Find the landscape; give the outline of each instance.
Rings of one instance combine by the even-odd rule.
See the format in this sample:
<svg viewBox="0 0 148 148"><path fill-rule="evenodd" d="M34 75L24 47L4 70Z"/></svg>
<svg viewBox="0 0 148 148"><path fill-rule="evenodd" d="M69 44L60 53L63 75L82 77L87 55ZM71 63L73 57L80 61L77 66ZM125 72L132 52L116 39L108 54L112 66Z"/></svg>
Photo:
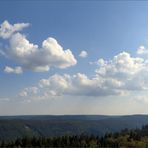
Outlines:
<svg viewBox="0 0 148 148"><path fill-rule="evenodd" d="M81 0L0 0L0 148L35 148L57 148L73 148L77 147L94 148L124 148L128 147L133 148L148 148L148 1L135 1Z"/></svg>
<svg viewBox="0 0 148 148"><path fill-rule="evenodd" d="M140 115L118 116L114 116L92 115L65 115L61 116L41 115L34 116L0 116L0 147L43 147L124 147L122 146L129 147L148 147L148 115Z"/></svg>

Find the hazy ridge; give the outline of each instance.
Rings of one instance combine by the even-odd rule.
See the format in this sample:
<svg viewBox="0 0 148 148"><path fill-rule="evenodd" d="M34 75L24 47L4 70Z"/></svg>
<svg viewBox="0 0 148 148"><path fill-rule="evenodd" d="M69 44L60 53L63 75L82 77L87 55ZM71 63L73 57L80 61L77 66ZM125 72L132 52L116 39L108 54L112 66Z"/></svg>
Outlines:
<svg viewBox="0 0 148 148"><path fill-rule="evenodd" d="M91 135L89 134L98 135L102 135L108 132L116 132L121 130L125 128L131 129L134 128L139 128L143 125L148 124L148 115L138 115L116 116L94 115L62 115L58 116L50 115L32 115L28 116L0 116L0 137L1 141L2 139L6 140L13 139L20 137L29 136L40 136L47 137L52 136L73 135L86 134Z"/></svg>

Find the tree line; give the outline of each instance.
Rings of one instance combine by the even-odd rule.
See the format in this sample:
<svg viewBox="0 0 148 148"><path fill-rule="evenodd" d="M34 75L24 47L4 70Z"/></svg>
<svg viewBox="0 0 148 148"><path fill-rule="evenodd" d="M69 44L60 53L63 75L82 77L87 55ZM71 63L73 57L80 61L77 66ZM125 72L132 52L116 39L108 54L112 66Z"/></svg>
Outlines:
<svg viewBox="0 0 148 148"><path fill-rule="evenodd" d="M12 147L16 148L30 147L40 147L44 148L48 147L53 148L71 148L75 147L92 148L98 148L114 147L112 148L127 147L148 148L148 125L146 125L141 128L142 129L137 129L131 130L125 129L120 132L112 133L107 133L103 136L102 137L91 135L83 135L85 134L79 135L75 135L71 136L65 135L67 136L51 137L31 137L17 138L16 140L12 141L6 141L0 140L0 147L3 148Z"/></svg>

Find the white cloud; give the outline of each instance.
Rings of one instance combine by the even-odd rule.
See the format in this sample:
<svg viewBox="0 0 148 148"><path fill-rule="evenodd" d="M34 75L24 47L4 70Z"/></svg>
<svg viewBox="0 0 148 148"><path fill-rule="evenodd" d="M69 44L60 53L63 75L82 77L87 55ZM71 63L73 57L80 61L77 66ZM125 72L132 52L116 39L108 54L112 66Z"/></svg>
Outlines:
<svg viewBox="0 0 148 148"><path fill-rule="evenodd" d="M39 85L41 88L47 86L51 85L50 84L49 80L47 79L41 79L39 83Z"/></svg>
<svg viewBox="0 0 148 148"><path fill-rule="evenodd" d="M25 97L26 97L30 95L30 96L38 93L38 88L34 86L35 87L30 87L26 88L18 94L20 95L18 96Z"/></svg>
<svg viewBox="0 0 148 148"><path fill-rule="evenodd" d="M96 60L98 61L93 61L92 63L92 61L88 63L91 65L98 65L98 66L102 65L102 67L105 63L106 65L106 61L103 60L105 59L100 58L102 59Z"/></svg>
<svg viewBox="0 0 148 148"><path fill-rule="evenodd" d="M101 60L100 62L98 59L98 63L99 67L96 71L99 75L106 76L114 77L118 78L119 76L119 78L123 77L124 78L135 75L137 73L141 70L144 69L145 66L147 66L147 61L141 58L135 58L131 57L129 53L125 52L123 52L121 53L116 56L114 56L114 58L112 60L106 61L102 59Z"/></svg>
<svg viewBox="0 0 148 148"><path fill-rule="evenodd" d="M19 63L23 70L31 70L35 72L42 72L49 71L50 67L65 68L75 65L77 62L77 61L72 53L70 49L68 49L64 50L62 46L56 41L56 39L50 37L45 40L42 42L42 46L40 47L37 45L32 43L27 39L25 35L18 33L19 32L15 33L13 32L23 29L23 27L28 26L23 23L19 26L18 24L14 24L12 28L14 27L16 29L9 29L12 30L13 34L11 32L11 36L9 40L9 48L4 52L5 51L1 51L1 53L7 55L10 59L16 61L14 62ZM8 26L7 22L5 22ZM4 24L0 25L3 26L3 25Z"/></svg>
<svg viewBox="0 0 148 148"><path fill-rule="evenodd" d="M21 64L23 67L23 68L32 70L36 72L41 72L48 71L51 66L59 68L66 68L75 65L77 62L72 53L69 49L65 50L63 50L63 49L54 38L47 38L47 39L43 41L42 46L41 48L38 48L38 46L31 43L27 40L25 36L20 34L21 33L16 33L18 34L14 34L11 39L10 42L11 51L9 52L11 57Z"/></svg>
<svg viewBox="0 0 148 148"><path fill-rule="evenodd" d="M140 55L144 54L148 54L148 48L147 50L144 46L140 46L137 50L137 54L142 54Z"/></svg>
<svg viewBox="0 0 148 148"><path fill-rule="evenodd" d="M10 73L19 74L23 73L23 71L21 67L19 66L18 66L14 68L7 66L6 66L4 70L5 73Z"/></svg>
<svg viewBox="0 0 148 148"><path fill-rule="evenodd" d="M41 96L47 98L47 99L53 96L71 95L72 97L73 95L80 96L94 96L98 97L105 96L110 96L127 95L135 91L138 92L144 91L148 91L148 61L141 58L135 57L131 57L130 53L124 52L122 52L115 56L114 56L112 60L108 60L100 59L96 62L98 66L96 70L96 75L92 77L88 77L87 75L79 73L72 75L65 74L61 75L56 74L52 76L51 75L48 79L44 79L40 80L38 85L37 86L40 91L37 95L37 96Z"/></svg>
<svg viewBox="0 0 148 148"><path fill-rule="evenodd" d="M79 55L81 58L86 58L88 55L88 53L84 50L82 51L81 52Z"/></svg>
<svg viewBox="0 0 148 148"><path fill-rule="evenodd" d="M123 91L117 88L121 86L122 84L116 80L104 80L98 77L89 78L84 74L78 73L76 74L71 76L67 74L61 75L56 74L52 76L47 79L41 79L37 87L38 87L39 93L34 96L31 95L33 94L24 93L24 89L20 94L25 94L24 97L29 98L32 96L34 98L38 97L46 99L50 99L51 97L58 96L66 95L75 96L99 96L97 97L101 96L118 95L122 95L123 93Z"/></svg>
<svg viewBox="0 0 148 148"><path fill-rule="evenodd" d="M129 53L123 52L115 56L112 60L106 61L104 61L104 64L100 64L99 68L97 70L96 68L96 73L103 78L108 79L106 78L111 78L119 81L123 83L124 84L122 88L124 90L132 91L135 90L148 90L148 70L148 61L141 58L135 58L131 57Z"/></svg>
<svg viewBox="0 0 148 148"><path fill-rule="evenodd" d="M16 31L20 31L25 28L29 26L29 23L19 23L12 25L6 20L0 25L0 37L4 39L7 39L11 37L13 33L18 32Z"/></svg>

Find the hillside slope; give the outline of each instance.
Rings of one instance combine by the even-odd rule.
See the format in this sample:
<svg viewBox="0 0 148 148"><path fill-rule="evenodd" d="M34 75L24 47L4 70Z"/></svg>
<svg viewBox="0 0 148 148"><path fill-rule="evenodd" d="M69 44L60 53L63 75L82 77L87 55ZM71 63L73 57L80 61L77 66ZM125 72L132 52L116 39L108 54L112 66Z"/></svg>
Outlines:
<svg viewBox="0 0 148 148"><path fill-rule="evenodd" d="M40 136L47 137L51 136L72 135L86 134L91 135L89 134L98 135L103 135L107 132L116 132L121 130L125 128L131 129L134 128L139 128L143 125L148 124L148 115L142 115L120 116L113 116L91 115L84 115L62 116L50 116L46 115L46 116L6 116L0 117L0 137L1 141L2 139L6 140L13 139L20 137L29 136Z"/></svg>

